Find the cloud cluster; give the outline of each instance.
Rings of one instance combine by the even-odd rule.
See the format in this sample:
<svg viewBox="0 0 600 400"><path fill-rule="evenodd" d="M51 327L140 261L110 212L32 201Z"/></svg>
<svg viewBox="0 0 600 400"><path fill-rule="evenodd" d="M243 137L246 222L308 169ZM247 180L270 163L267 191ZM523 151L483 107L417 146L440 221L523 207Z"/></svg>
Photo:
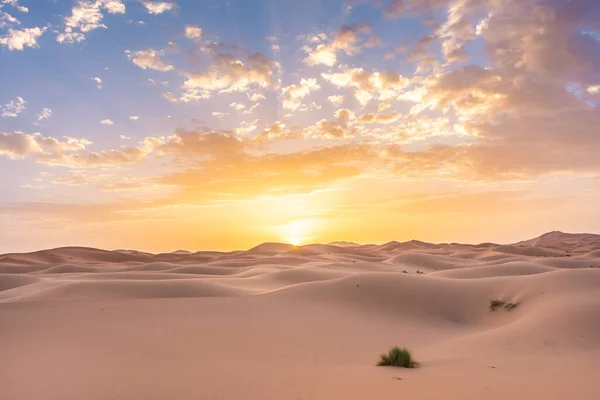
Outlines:
<svg viewBox="0 0 600 400"><path fill-rule="evenodd" d="M294 111L302 109L303 105L302 100L312 92L320 89L320 85L318 84L316 79L313 78L309 79L302 79L298 85L294 84L281 88L282 98L282 107L287 110ZM305 110L306 106L304 106Z"/></svg>
<svg viewBox="0 0 600 400"><path fill-rule="evenodd" d="M56 39L58 43L71 43L84 41L86 33L99 28L108 28L102 22L105 11L111 14L124 14L126 10L125 5L122 0L80 0L72 9L71 15L64 18L64 30L56 35Z"/></svg>
<svg viewBox="0 0 600 400"><path fill-rule="evenodd" d="M19 4L19 0L0 0L0 8L4 5L9 5L21 12L24 13L28 13L29 9L26 7Z"/></svg>
<svg viewBox="0 0 600 400"><path fill-rule="evenodd" d="M346 88L352 91L356 100L363 106L373 99L381 101L394 100L398 98L402 92L410 83L409 79L392 70L383 73L377 71L370 73L361 68L344 68L341 72L329 73L325 73L321 74L323 79L339 88Z"/></svg>
<svg viewBox="0 0 600 400"><path fill-rule="evenodd" d="M360 24L344 25L334 34L332 39L328 41L327 35L323 33L309 37L308 40L312 43L317 43L316 47L312 47L307 45L302 48L307 55L303 62L311 66L318 65L325 65L331 67L335 65L337 61L337 52L343 52L350 56L358 53L361 49L359 43L361 39L359 35L369 33L372 29L372 25L365 23ZM368 47L379 45L378 40L372 38L364 44Z"/></svg>
<svg viewBox="0 0 600 400"><path fill-rule="evenodd" d="M16 18L7 12L1 11L1 7L0 9L0 29L4 28L8 26L20 25L20 21Z"/></svg>
<svg viewBox="0 0 600 400"><path fill-rule="evenodd" d="M17 97L16 99L10 101L6 104L4 106L0 106L0 111L1 111L0 115L3 117L16 117L26 109L27 102L21 97Z"/></svg>
<svg viewBox="0 0 600 400"><path fill-rule="evenodd" d="M27 7L20 5L17 0L0 0L0 29L13 28L16 26L22 24L19 20L8 12L3 10L4 5L9 5L13 8L20 12L25 13L29 11ZM13 33L6 36L11 36L15 34L13 30Z"/></svg>
<svg viewBox="0 0 600 400"><path fill-rule="evenodd" d="M46 157L53 157L67 153L77 152L85 149L91 142L84 139L66 138L62 141L51 137L42 136L40 133L28 134L21 132L5 133L7 132L0 132L0 154L14 159L23 158L29 156L36 156L40 159Z"/></svg>
<svg viewBox="0 0 600 400"><path fill-rule="evenodd" d="M42 28L38 27L33 28L13 29L8 29L6 34L0 37L0 45L7 47L10 50L16 50L20 51L27 47L31 47L33 48L38 47L38 38L42 36L47 29L46 26Z"/></svg>
<svg viewBox="0 0 600 400"><path fill-rule="evenodd" d="M135 51L126 50L125 52L127 56L134 64L143 69L150 69L164 72L173 70L175 68L173 66L167 63L162 60L162 56L165 55L163 51L151 49L147 49L143 50Z"/></svg>
<svg viewBox="0 0 600 400"><path fill-rule="evenodd" d="M180 98L172 98L176 101L187 102L203 99L210 98L213 92L225 93L238 92L248 92L255 89L277 89L280 84L278 71L280 63L270 60L260 53L253 54L241 59L236 56L217 52L213 56L210 64L205 70L198 72L186 73L187 79L182 86L184 93Z"/></svg>

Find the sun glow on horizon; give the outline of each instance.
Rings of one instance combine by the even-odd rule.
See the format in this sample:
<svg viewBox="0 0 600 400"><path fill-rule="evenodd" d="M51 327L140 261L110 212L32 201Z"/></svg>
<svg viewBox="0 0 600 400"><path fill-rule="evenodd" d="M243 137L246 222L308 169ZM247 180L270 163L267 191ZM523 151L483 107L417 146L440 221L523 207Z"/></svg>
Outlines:
<svg viewBox="0 0 600 400"><path fill-rule="evenodd" d="M291 244L295 246L299 246L307 243L311 239L310 234L314 227L314 223L310 220L295 220L281 227L283 232L283 238L285 242Z"/></svg>

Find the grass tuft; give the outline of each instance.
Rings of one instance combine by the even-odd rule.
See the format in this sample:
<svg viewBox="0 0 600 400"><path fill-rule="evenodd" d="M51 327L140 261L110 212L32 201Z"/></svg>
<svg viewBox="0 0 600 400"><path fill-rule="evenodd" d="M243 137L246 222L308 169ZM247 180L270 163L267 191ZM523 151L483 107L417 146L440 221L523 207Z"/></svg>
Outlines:
<svg viewBox="0 0 600 400"><path fill-rule="evenodd" d="M489 301L489 308L493 311L497 308L505 305L505 302L501 300L495 299L493 299Z"/></svg>
<svg viewBox="0 0 600 400"><path fill-rule="evenodd" d="M390 349L387 354L385 353L381 354L379 362L378 361L377 366L390 366L408 368L414 368L418 366L418 363L414 359L411 353L408 349L395 346Z"/></svg>
<svg viewBox="0 0 600 400"><path fill-rule="evenodd" d="M504 308L508 311L510 311L515 308L520 304L518 303L509 303L504 306Z"/></svg>

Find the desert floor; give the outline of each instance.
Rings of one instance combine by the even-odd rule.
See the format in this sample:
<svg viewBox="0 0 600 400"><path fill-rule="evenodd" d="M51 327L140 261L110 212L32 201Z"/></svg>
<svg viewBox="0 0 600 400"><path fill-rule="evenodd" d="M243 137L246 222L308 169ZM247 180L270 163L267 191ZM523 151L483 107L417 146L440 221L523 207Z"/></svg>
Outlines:
<svg viewBox="0 0 600 400"><path fill-rule="evenodd" d="M416 241L378 245L330 244L295 247L271 242L246 251L151 254L125 250L109 251L75 247L0 256L0 400L44 400L327 399L556 399L599 400L600 392L600 235L551 233L513 245L430 244ZM394 345L409 347L421 365L415 369L375 367L379 354ZM519 304L516 308L490 310L489 301L495 299Z"/></svg>

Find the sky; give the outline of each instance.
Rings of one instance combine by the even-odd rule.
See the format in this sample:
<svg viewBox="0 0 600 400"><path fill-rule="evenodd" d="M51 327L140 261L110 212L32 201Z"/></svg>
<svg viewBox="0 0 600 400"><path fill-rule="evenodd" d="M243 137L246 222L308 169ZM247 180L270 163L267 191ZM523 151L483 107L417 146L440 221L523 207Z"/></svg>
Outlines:
<svg viewBox="0 0 600 400"><path fill-rule="evenodd" d="M594 0L111 0L0 0L0 253L75 245L149 251L246 249L263 242L324 243L343 240L370 244L415 239L434 242L516 242L553 230L600 233L600 2Z"/></svg>

